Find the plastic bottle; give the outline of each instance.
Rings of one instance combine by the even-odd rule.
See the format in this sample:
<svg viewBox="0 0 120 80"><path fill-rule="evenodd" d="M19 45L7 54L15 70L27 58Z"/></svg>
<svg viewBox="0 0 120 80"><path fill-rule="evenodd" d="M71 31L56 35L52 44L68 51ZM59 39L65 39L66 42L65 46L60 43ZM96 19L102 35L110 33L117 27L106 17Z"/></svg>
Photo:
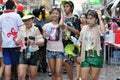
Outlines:
<svg viewBox="0 0 120 80"><path fill-rule="evenodd" d="M31 44L28 48L29 53L30 52L34 52L33 51Z"/></svg>
<svg viewBox="0 0 120 80"><path fill-rule="evenodd" d="M33 52L32 45L31 47L30 42L29 44L27 54L27 59L30 59L31 57L31 52Z"/></svg>
<svg viewBox="0 0 120 80"><path fill-rule="evenodd" d="M109 41L109 34L105 34L105 41Z"/></svg>
<svg viewBox="0 0 120 80"><path fill-rule="evenodd" d="M46 30L47 36L46 34L46 39L49 39L49 36L51 32L51 28L47 28Z"/></svg>

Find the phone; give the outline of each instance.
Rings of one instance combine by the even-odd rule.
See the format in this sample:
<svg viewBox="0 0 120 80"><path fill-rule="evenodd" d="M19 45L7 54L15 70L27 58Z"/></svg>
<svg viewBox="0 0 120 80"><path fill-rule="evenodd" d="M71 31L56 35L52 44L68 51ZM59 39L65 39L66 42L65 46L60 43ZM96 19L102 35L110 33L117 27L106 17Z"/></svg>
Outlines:
<svg viewBox="0 0 120 80"><path fill-rule="evenodd" d="M35 41L35 37L31 36L29 36L29 39Z"/></svg>

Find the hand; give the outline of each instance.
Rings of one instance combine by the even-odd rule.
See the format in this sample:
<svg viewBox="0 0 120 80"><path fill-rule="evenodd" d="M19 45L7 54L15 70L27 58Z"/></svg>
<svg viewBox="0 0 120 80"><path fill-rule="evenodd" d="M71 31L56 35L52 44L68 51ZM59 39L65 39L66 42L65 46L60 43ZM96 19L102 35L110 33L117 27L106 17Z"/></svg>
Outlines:
<svg viewBox="0 0 120 80"><path fill-rule="evenodd" d="M77 63L80 64L81 62L81 57L79 57L81 56L77 57Z"/></svg>
<svg viewBox="0 0 120 80"><path fill-rule="evenodd" d="M15 44L18 46L20 42L19 41L18 39L16 42L15 40Z"/></svg>
<svg viewBox="0 0 120 80"><path fill-rule="evenodd" d="M59 23L59 25L62 29L66 29L67 28L67 24L65 23Z"/></svg>
<svg viewBox="0 0 120 80"><path fill-rule="evenodd" d="M31 45L35 45L35 41L33 40L29 40L29 41Z"/></svg>
<svg viewBox="0 0 120 80"><path fill-rule="evenodd" d="M97 10L97 13L100 20L102 16L102 14L101 10Z"/></svg>

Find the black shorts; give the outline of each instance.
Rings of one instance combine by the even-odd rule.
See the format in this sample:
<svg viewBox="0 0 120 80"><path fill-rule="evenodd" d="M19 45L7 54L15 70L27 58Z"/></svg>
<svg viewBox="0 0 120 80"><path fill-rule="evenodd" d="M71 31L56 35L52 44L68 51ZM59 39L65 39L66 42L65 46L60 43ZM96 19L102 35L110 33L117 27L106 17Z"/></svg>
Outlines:
<svg viewBox="0 0 120 80"><path fill-rule="evenodd" d="M26 54L21 52L19 62L19 64L25 64L34 66L38 66L40 62L40 55L39 51L36 51L31 53L31 57L28 59L26 58Z"/></svg>

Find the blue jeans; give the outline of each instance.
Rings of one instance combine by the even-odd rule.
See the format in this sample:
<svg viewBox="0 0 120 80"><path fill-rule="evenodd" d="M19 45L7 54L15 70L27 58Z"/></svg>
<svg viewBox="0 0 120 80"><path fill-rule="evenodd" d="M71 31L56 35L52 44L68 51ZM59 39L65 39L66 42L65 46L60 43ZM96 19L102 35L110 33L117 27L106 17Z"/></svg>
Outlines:
<svg viewBox="0 0 120 80"><path fill-rule="evenodd" d="M46 56L48 59L51 58L64 58L64 52L55 51L51 51L47 50L46 55Z"/></svg>

